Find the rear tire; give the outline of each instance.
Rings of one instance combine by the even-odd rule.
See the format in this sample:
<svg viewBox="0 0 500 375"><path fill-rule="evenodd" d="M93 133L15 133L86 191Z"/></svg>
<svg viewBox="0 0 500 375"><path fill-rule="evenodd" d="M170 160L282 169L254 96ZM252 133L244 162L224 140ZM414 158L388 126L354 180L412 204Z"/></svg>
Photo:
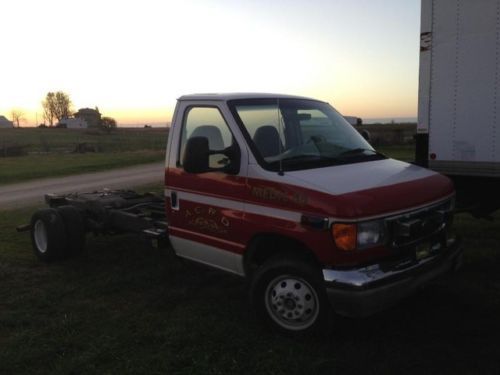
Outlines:
<svg viewBox="0 0 500 375"><path fill-rule="evenodd" d="M78 255L82 252L85 246L85 224L84 219L81 213L73 206L65 205L57 208L57 211L60 215L63 221L66 231L67 240L67 244L66 253L69 257Z"/></svg>
<svg viewBox="0 0 500 375"><path fill-rule="evenodd" d="M255 310L257 317L273 330L292 336L298 336L314 334L324 334L330 332L332 313L326 294L320 272L313 266L303 261L293 259L275 258L267 262L257 270L251 284L250 294L251 302Z"/></svg>
<svg viewBox="0 0 500 375"><path fill-rule="evenodd" d="M31 219L31 238L32 246L36 256L41 260L45 262L55 261L64 257L67 244L67 239L65 227L62 219L58 212L55 209L49 208L47 209L41 209L35 212Z"/></svg>

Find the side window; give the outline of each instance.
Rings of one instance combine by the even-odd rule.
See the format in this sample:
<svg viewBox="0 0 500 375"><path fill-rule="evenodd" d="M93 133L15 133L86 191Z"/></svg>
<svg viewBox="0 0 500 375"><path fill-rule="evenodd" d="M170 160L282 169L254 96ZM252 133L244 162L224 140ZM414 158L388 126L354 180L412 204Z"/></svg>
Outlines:
<svg viewBox="0 0 500 375"><path fill-rule="evenodd" d="M191 107L186 111L181 137L180 152L178 158L178 163L181 167L186 144L189 138L200 136L208 138L209 146L210 151L222 150L232 145L234 141L228 126L218 109L213 107ZM216 155L210 155L209 166L212 168L219 168L228 163L228 159L223 155L218 154Z"/></svg>

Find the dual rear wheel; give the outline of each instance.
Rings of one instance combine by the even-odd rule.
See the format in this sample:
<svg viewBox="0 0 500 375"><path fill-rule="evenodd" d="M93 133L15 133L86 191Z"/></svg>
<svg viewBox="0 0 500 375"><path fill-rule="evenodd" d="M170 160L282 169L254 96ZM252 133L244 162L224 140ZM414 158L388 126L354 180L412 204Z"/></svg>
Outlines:
<svg viewBox="0 0 500 375"><path fill-rule="evenodd" d="M43 261L48 262L67 258L76 255L82 251L85 243L85 225L83 217L77 209L71 206L62 206L57 208L50 208L37 210L33 215L31 219L31 242L36 256Z"/></svg>

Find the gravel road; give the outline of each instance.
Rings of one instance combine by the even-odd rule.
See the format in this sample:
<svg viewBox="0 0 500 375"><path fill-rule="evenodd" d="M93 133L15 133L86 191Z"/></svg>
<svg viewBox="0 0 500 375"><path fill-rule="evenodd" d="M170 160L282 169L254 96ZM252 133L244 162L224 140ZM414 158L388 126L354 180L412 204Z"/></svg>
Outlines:
<svg viewBox="0 0 500 375"><path fill-rule="evenodd" d="M51 193L88 192L105 188L114 189L120 189L131 188L152 183L162 183L164 176L164 163L155 163L107 171L62 177L41 179L21 183L5 185L0 185L0 209L9 209L39 204L44 202L44 194Z"/></svg>

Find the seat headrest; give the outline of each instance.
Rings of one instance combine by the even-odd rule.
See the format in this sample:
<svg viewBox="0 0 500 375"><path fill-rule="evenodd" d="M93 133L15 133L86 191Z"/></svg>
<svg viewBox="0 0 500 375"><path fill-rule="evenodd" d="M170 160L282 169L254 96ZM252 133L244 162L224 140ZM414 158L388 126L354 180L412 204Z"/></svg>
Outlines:
<svg viewBox="0 0 500 375"><path fill-rule="evenodd" d="M217 126L211 125L201 125L194 130L190 136L190 137L206 137L209 142L209 146L210 150L220 150L224 149L224 144L221 131Z"/></svg>
<svg viewBox="0 0 500 375"><path fill-rule="evenodd" d="M258 128L255 133L253 138L254 142L262 156L265 158L266 157L278 155L283 149L282 145L278 131L275 126L269 125L265 125Z"/></svg>

